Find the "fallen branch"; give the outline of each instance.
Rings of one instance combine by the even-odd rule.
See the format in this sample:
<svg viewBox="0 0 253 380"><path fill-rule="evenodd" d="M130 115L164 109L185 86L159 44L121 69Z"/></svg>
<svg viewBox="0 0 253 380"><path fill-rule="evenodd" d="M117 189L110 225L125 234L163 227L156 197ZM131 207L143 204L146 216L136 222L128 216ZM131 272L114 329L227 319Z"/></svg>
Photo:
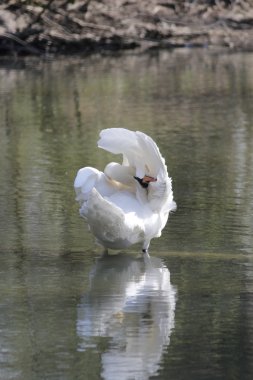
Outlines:
<svg viewBox="0 0 253 380"><path fill-rule="evenodd" d="M79 26L83 28L89 28L98 30L109 31L113 33L117 32L116 31L115 28L110 26L104 25L100 25L93 23L83 21L76 17L71 17L67 14L61 10L59 10L56 12L67 18L68 18L69 21L73 21L75 23Z"/></svg>
<svg viewBox="0 0 253 380"><path fill-rule="evenodd" d="M24 48L29 52L37 55L41 55L43 53L36 48L32 46L28 43L25 41L24 41L16 36L10 33L4 32L5 33L0 33L0 37L6 38L15 42L20 45Z"/></svg>
<svg viewBox="0 0 253 380"><path fill-rule="evenodd" d="M50 9L51 5L52 4L54 0L49 0L47 4L45 5L41 11L41 12L38 13L34 20L33 20L27 25L26 29L30 29L34 24L38 23L46 11Z"/></svg>

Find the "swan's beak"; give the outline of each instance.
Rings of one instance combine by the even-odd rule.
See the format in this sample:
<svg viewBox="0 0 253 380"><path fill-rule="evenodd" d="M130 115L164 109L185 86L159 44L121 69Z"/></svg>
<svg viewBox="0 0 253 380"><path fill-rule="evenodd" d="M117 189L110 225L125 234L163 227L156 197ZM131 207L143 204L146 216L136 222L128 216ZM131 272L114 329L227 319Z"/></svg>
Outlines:
<svg viewBox="0 0 253 380"><path fill-rule="evenodd" d="M157 180L157 179L150 176L146 176L146 174L142 179L138 177L134 176L134 177L139 183L143 188L147 189L150 182L156 182Z"/></svg>
<svg viewBox="0 0 253 380"><path fill-rule="evenodd" d="M147 183L151 182L155 182L158 180L156 178L149 176L145 175L142 180L143 182Z"/></svg>

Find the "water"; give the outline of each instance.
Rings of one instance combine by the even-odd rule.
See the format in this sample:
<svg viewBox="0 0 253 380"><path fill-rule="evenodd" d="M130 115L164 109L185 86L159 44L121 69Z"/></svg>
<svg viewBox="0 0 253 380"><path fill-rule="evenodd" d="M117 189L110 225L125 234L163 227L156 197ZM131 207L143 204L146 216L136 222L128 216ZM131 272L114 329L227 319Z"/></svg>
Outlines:
<svg viewBox="0 0 253 380"><path fill-rule="evenodd" d="M0 369L0 379L68 379L111 379L190 379L194 380L251 379L253 374L253 253L252 227L253 223L253 54L232 54L185 50L174 52L163 52L147 55L61 59L51 62L38 61L31 58L17 62L2 60L0 68ZM133 247L110 258L100 258L100 252L79 216L72 186L77 169L88 165L102 169L113 156L95 148L100 129L119 126L144 131L155 139L167 161L178 209L171 217L161 238L151 241L150 261L137 257L141 247Z"/></svg>

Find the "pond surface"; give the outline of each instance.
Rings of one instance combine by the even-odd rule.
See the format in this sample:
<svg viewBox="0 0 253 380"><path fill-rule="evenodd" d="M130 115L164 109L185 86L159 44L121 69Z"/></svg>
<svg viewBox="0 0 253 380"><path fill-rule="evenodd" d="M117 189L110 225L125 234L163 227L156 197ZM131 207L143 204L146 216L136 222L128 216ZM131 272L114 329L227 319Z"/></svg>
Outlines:
<svg viewBox="0 0 253 380"><path fill-rule="evenodd" d="M22 61L2 60L0 67L0 353L0 379L35 380L39 379L138 380L154 379L189 380L252 379L253 373L253 71L253 54L228 54L194 50L173 52L162 52L149 55L127 55L120 57L100 57L64 59L48 62L27 59ZM115 159L110 154L96 148L99 130L109 127L122 127L145 132L154 138L166 160L173 184L178 209L170 218L161 238L152 240L149 260L138 257L140 246L133 247L112 257L102 258L78 211L73 189L73 179L81 166L93 166L103 170L106 163Z"/></svg>

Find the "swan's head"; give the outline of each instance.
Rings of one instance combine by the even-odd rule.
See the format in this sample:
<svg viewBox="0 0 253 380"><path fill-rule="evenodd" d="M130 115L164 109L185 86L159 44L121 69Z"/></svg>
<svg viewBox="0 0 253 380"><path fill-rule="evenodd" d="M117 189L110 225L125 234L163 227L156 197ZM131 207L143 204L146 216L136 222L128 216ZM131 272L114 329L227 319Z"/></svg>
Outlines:
<svg viewBox="0 0 253 380"><path fill-rule="evenodd" d="M139 183L143 188L148 188L149 183L152 182L156 182L157 180L156 178L146 175L142 178L141 178L134 176L134 177Z"/></svg>

